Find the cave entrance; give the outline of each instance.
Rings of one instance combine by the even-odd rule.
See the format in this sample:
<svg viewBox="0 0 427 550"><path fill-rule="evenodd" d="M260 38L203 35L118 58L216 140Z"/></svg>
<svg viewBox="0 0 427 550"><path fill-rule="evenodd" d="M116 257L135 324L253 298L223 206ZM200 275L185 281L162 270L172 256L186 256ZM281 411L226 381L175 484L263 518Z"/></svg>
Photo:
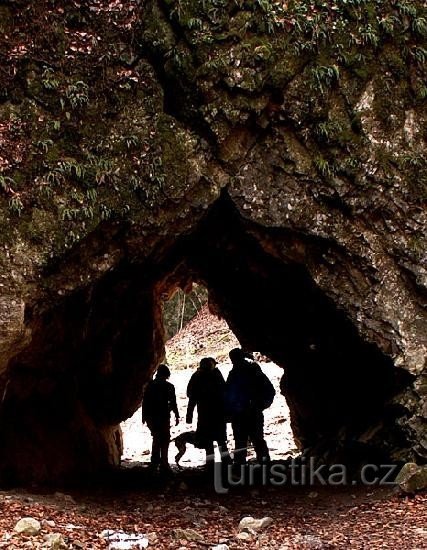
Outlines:
<svg viewBox="0 0 427 550"><path fill-rule="evenodd" d="M163 318L166 342L166 362L171 370L171 382L175 387L177 402L181 421L177 427L172 424L171 435L172 441L178 435L194 429L197 423L197 410L192 425L185 424L185 419L188 402L186 391L188 383L203 357L212 357L218 362L217 366L226 380L231 367L228 353L232 349L241 345L230 329L225 320L210 312L208 302L208 290L202 285L195 284L186 292L179 288L163 304ZM289 411L286 400L280 391L280 382L284 371L267 358L255 353L255 358L275 387L276 397L271 407L264 411L265 427L264 431L272 460L283 460L297 453L290 424ZM122 458L123 464L129 466L139 463L147 463L150 458L152 437L147 426L141 424L141 408L130 418L121 424L124 448ZM205 452L189 444L185 454L180 461L180 467L191 468L205 465ZM234 440L230 423L227 427L227 438L230 451L234 449ZM174 465L177 447L172 443L169 452L169 462ZM249 460L255 457L253 448L249 446L248 453ZM216 448L216 460L220 459Z"/></svg>
<svg viewBox="0 0 427 550"><path fill-rule="evenodd" d="M128 255L95 282L66 295L52 307L39 311L36 307L26 313L32 341L9 364L1 411L0 436L4 450L0 458L0 475L9 479L50 482L100 471L113 464L119 465L122 447L119 425L139 409L145 384L164 357L165 333L161 303L179 288L186 290L196 283L208 289L210 309L224 319L243 347L259 352L283 369L281 389L287 399L294 437L299 449L313 453L326 462L345 462L358 453L373 460L380 460L406 445L398 420L403 414L392 403L392 397L410 381L377 346L363 340L346 314L315 283L307 266L322 263L328 244L290 231L268 230L245 220L226 196L219 200L192 232L180 237L170 236L147 257L140 259L132 246L127 247ZM85 253L84 242L76 253L77 265Z"/></svg>
<svg viewBox="0 0 427 550"><path fill-rule="evenodd" d="M289 233L265 232L261 227L245 222L226 198L219 201L194 232L176 241L156 264L154 289L157 302L164 296L170 296L179 288L188 290L194 282L208 289L210 310L225 319L243 348L257 351L283 369L280 388L289 406L292 430L298 448L314 454L326 462L377 461L385 460L399 437L393 426L397 413L392 403L392 396L409 381L376 346L363 340L345 313L318 288L307 268L305 261L322 261L322 242L306 245L302 236ZM284 249L278 250L277 242L285 243Z"/></svg>
<svg viewBox="0 0 427 550"><path fill-rule="evenodd" d="M328 243L306 241L304 236L277 230L268 232L255 224L246 222L226 198L213 208L195 232L176 243L165 264L166 274L159 286L179 283L183 289L192 280L209 288L209 300L211 309L225 319L243 347L257 351L284 369L281 388L289 406L293 433L298 447L314 454L327 462L342 461L386 460L395 448L404 444L395 419L403 413L392 404L392 397L410 382L407 372L396 368L391 360L375 345L364 340L345 313L316 284L307 267L308 262L322 262Z"/></svg>

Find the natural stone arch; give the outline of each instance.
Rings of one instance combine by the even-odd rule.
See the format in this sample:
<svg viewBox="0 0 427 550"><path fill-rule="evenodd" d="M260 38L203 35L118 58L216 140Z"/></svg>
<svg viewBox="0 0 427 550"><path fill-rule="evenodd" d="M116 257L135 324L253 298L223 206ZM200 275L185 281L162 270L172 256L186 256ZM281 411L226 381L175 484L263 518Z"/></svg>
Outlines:
<svg viewBox="0 0 427 550"><path fill-rule="evenodd" d="M194 281L201 282L209 289L211 307L225 317L244 345L262 352L284 367L283 390L290 406L293 429L301 448L323 456L325 460L351 460L356 452L365 459L412 457L417 445L410 431L398 425L411 410L396 406L400 402L405 404L405 392L410 391L415 378L406 370L396 367L377 345L365 342L347 314L335 305L313 280L309 268L317 265L323 256L322 243L310 242L291 231L269 230L243 218L226 193L190 232L165 242L143 261L132 256L132 247L96 281L57 298L55 306L39 311L35 308L27 310L26 331L32 335L25 349L15 354L8 365L0 428L5 452L0 464L4 477L20 481L73 479L102 471L107 467L119 463L121 450L120 422L131 415L140 404L144 384L164 355L161 299L179 286L186 288ZM68 258L68 266L57 266L51 282L60 277L88 252L82 242L79 254ZM281 246L287 257L278 255ZM68 285L76 284L69 274Z"/></svg>
<svg viewBox="0 0 427 550"><path fill-rule="evenodd" d="M324 252L330 245L317 240L312 242L291 231L270 230L253 223L242 217L228 195L224 195L202 222L198 230L181 241L175 254L184 259L172 276L184 286L189 277L201 282L209 289L211 308L225 318L242 343L250 349L259 350L284 368L283 389L290 407L294 433L302 448L314 447L329 451L330 461L341 448L340 460L345 460L346 446L357 448L366 444L365 453L369 454L370 445L376 457L392 455L403 450L407 444L403 442L406 438L398 423L404 412L393 403L393 398L409 387L414 377L405 370L395 367L378 345L364 340L343 310L334 303L314 281L310 269L321 265ZM277 254L280 246L283 255Z"/></svg>

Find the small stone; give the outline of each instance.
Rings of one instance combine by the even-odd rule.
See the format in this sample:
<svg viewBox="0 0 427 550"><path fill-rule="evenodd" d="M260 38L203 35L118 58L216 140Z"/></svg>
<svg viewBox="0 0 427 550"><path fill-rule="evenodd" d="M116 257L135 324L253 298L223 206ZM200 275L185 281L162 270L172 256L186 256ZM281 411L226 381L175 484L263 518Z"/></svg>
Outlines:
<svg viewBox="0 0 427 550"><path fill-rule="evenodd" d="M313 550L322 550L325 546L322 540L318 537L314 535L299 535L295 538L295 542L301 547Z"/></svg>
<svg viewBox="0 0 427 550"><path fill-rule="evenodd" d="M245 531L257 533L269 527L273 523L273 519L270 517L265 517L261 519L256 519L251 516L249 516L242 518L238 528L239 532Z"/></svg>
<svg viewBox="0 0 427 550"><path fill-rule="evenodd" d="M314 491L313 491L309 493L308 496L310 499L314 499L318 497L318 493Z"/></svg>
<svg viewBox="0 0 427 550"><path fill-rule="evenodd" d="M176 538L181 541L183 540L191 542L202 542L204 541L204 537L199 533L193 529L190 528L186 529L178 528L174 530L175 539Z"/></svg>
<svg viewBox="0 0 427 550"><path fill-rule="evenodd" d="M53 520L44 520L46 519L42 520L42 524L43 526L47 526L52 528L55 527L56 524L55 523Z"/></svg>
<svg viewBox="0 0 427 550"><path fill-rule="evenodd" d="M396 483L403 492L411 494L421 490L427 488L427 465L420 466L415 463L406 463L402 468L398 474L395 481Z"/></svg>
<svg viewBox="0 0 427 550"><path fill-rule="evenodd" d="M20 534L31 536L36 535L41 531L41 523L37 520L28 516L27 518L23 518L18 521L14 528L14 531Z"/></svg>
<svg viewBox="0 0 427 550"><path fill-rule="evenodd" d="M252 535L250 533L246 532L241 532L236 535L236 539L240 541L248 541L252 539Z"/></svg>
<svg viewBox="0 0 427 550"><path fill-rule="evenodd" d="M45 536L46 546L44 546L50 550L65 550L69 547L68 546L65 541L61 534L57 533L52 533L54 534L49 534Z"/></svg>
<svg viewBox="0 0 427 550"><path fill-rule="evenodd" d="M226 544L219 544L215 546L213 546L211 550L229 550L229 546Z"/></svg>
<svg viewBox="0 0 427 550"><path fill-rule="evenodd" d="M158 537L156 532L148 532L146 536L148 540L150 545L153 545L157 543L158 541Z"/></svg>

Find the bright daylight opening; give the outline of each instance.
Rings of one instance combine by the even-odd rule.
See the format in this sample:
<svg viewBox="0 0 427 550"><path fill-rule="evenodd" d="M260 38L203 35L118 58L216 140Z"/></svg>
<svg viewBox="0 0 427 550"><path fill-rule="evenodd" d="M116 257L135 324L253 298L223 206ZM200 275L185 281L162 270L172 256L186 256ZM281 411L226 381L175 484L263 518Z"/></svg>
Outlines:
<svg viewBox="0 0 427 550"><path fill-rule="evenodd" d="M172 442L169 448L169 463L174 465L177 449L173 441L179 435L197 428L197 410L191 425L185 422L188 403L187 386L192 375L198 367L202 357L212 357L219 362L217 366L226 380L231 368L231 362L228 356L230 350L241 345L226 322L209 311L207 290L204 286L195 284L189 293L178 289L171 298L163 302L163 315L166 343L166 362L171 370L170 382L175 386L180 421L177 427L172 422L171 435ZM286 459L298 453L294 440L290 423L289 411L285 397L281 394L280 385L284 370L260 354L254 353L255 359L273 384L276 394L272 405L264 411L265 426L264 433L272 461ZM124 444L123 465L128 465L138 463L147 464L150 460L152 437L147 425L142 424L141 407L122 426ZM188 444L185 453L178 463L181 468L195 468L205 464L206 459L204 450ZM233 452L234 446L231 424L227 423L227 442L229 450ZM252 444L248 450L248 459L256 458ZM214 451L218 460L218 448Z"/></svg>

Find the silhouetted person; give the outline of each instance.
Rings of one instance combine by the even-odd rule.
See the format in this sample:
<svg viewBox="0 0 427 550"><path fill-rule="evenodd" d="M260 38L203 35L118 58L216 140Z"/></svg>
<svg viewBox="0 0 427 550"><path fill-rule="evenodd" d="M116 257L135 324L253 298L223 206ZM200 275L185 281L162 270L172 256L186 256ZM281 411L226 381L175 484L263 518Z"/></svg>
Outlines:
<svg viewBox="0 0 427 550"><path fill-rule="evenodd" d="M149 382L144 393L142 408L142 421L147 424L153 438L151 462L152 466L156 468L159 466L164 470L169 470L168 453L170 438L170 416L172 411L174 413L177 425L179 421L179 416L176 399L175 388L168 380L170 376L170 369L165 365L159 365L155 378Z"/></svg>
<svg viewBox="0 0 427 550"><path fill-rule="evenodd" d="M198 419L196 433L197 446L206 450L206 461L208 465L214 461L214 442L216 441L218 445L222 461L231 461L228 451L226 440L226 427L224 402L225 392L225 381L220 371L216 366L216 361L212 358L203 358L200 362L199 369L192 375L187 388L187 395L189 399L187 411L187 423L192 423L194 409L197 405Z"/></svg>
<svg viewBox="0 0 427 550"><path fill-rule="evenodd" d="M253 361L253 356L238 347L230 351L229 355L233 365L226 382L226 400L227 412L231 419L235 443L234 462L239 465L246 462L248 442L252 440L258 462L269 462L270 458L268 448L264 438L264 419L263 410L269 407L274 399L275 391L273 386L258 364Z"/></svg>

